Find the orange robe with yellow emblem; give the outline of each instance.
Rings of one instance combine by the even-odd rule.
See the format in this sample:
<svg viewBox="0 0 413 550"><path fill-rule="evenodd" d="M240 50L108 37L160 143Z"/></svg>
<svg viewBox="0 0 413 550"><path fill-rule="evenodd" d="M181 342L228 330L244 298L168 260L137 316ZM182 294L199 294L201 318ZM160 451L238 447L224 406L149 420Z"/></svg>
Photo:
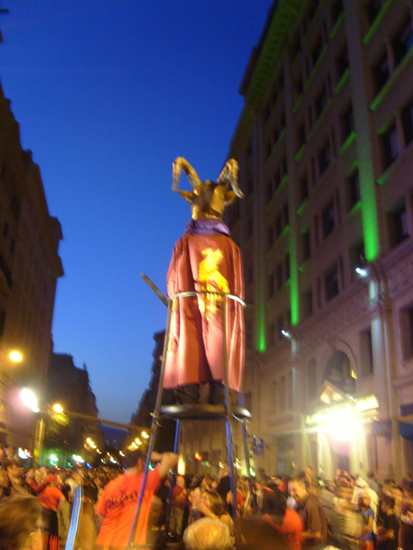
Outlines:
<svg viewBox="0 0 413 550"><path fill-rule="evenodd" d="M175 245L167 277L167 291L170 298L181 292L188 291L209 292L205 294L177 299L171 315L170 334L165 361L164 388L175 388L190 384L205 383L213 380L225 382L224 376L223 317L223 297L212 293L216 292L235 295L243 300L244 296L241 255L238 247L229 236L229 230L221 220L203 218L187 223L186 234L179 239ZM238 301L227 299L226 320L229 388L240 392L242 387L244 360L244 321L242 305Z"/></svg>

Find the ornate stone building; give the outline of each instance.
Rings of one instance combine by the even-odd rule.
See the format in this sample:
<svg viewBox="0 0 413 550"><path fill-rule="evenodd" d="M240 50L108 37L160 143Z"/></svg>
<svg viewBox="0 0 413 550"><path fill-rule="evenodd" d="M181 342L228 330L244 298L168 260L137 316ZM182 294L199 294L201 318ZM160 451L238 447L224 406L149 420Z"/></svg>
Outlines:
<svg viewBox="0 0 413 550"><path fill-rule="evenodd" d="M398 479L413 468L413 204L412 200L413 146L413 54L412 3L406 0L280 0L273 5L260 40L250 58L240 90L246 101L227 154L240 162L240 185L246 197L227 211L232 236L243 251L247 303L248 345L244 397L254 416L249 431L264 439L265 451L259 463L270 474L311 465L316 473L331 480L337 467L364 475L371 470L383 477L394 475Z"/></svg>
<svg viewBox="0 0 413 550"><path fill-rule="evenodd" d="M52 348L51 330L57 279L63 275L62 263L58 253L59 241L63 238L59 220L50 216L45 196L39 168L32 160L30 151L23 151L20 142L19 126L10 109L10 102L6 100L0 85L0 434L1 440L13 445L33 450L34 426L33 414L20 409L18 395L19 388L29 385L41 394L44 386ZM8 357L11 350L18 350L22 356L22 362L12 363Z"/></svg>

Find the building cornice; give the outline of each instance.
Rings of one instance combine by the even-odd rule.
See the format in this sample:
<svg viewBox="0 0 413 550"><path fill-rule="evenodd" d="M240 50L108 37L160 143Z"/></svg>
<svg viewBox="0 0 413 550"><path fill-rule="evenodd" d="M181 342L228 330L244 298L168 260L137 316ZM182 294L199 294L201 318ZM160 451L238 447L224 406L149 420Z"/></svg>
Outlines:
<svg viewBox="0 0 413 550"><path fill-rule="evenodd" d="M253 66L247 68L252 74L250 78L244 77L244 81L249 80L245 85L245 100L244 107L239 120L230 145L230 152L229 156L233 158L239 158L241 145L245 135L248 131L252 123L257 108L261 103L262 96L267 88L269 80L274 75L274 68L277 64L280 58L279 53L284 42L289 33L292 23L298 15L302 2L299 0L279 0L275 9L271 11L270 16L271 20L268 22L266 34L262 37L258 53L255 60L252 60Z"/></svg>

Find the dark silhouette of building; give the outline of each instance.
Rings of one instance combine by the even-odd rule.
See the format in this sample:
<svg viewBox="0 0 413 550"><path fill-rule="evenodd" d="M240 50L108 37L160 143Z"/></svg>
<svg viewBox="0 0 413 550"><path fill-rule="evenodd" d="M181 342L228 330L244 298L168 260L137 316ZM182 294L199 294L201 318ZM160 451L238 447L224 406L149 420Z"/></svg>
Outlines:
<svg viewBox="0 0 413 550"><path fill-rule="evenodd" d="M44 444L44 462L47 457L47 453L57 449L69 455L76 454L87 458L92 462L102 449L104 440L99 424L93 420L72 417L71 412L93 417L97 419L98 413L95 396L91 389L89 377L85 364L82 369L75 366L71 354L52 353L48 374L45 400L49 409L56 403L60 404L67 415L56 415L52 413L46 421L46 426Z"/></svg>
<svg viewBox="0 0 413 550"><path fill-rule="evenodd" d="M57 279L63 275L63 268L58 252L59 241L63 238L59 221L49 214L39 167L33 162L31 151L22 151L19 127L10 108L10 101L6 99L0 84L0 430L2 438L14 446L33 449L35 418L32 412L19 409L18 390L24 386L29 386L40 395L44 387L52 345L51 331ZM12 363L8 354L13 350L18 350L23 358L20 363Z"/></svg>

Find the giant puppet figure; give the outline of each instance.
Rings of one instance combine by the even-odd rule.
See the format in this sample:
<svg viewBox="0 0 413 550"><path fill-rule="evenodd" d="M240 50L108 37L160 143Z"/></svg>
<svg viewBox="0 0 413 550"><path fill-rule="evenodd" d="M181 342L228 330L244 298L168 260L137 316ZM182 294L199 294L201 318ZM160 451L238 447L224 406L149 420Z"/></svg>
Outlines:
<svg viewBox="0 0 413 550"><path fill-rule="evenodd" d="M243 300L244 294L241 258L239 249L229 236L229 230L222 220L225 207L230 205L238 198L244 197L237 184L238 164L233 158L227 162L216 183L208 180L202 183L192 166L183 157L178 157L173 164L173 190L177 192L179 176L183 170L192 186L193 192L178 190L180 194L191 206L192 220L187 223L184 235L176 242L167 277L167 292L172 301L172 308L169 337L165 361L164 388L175 388L179 402L185 403L198 402L200 385L209 386L208 403L222 402L224 377L223 304L225 294L235 296ZM226 298L226 317L228 384L230 389L241 392L244 356L244 325L242 304L237 300ZM198 294L187 297L177 297L178 293L195 290Z"/></svg>

